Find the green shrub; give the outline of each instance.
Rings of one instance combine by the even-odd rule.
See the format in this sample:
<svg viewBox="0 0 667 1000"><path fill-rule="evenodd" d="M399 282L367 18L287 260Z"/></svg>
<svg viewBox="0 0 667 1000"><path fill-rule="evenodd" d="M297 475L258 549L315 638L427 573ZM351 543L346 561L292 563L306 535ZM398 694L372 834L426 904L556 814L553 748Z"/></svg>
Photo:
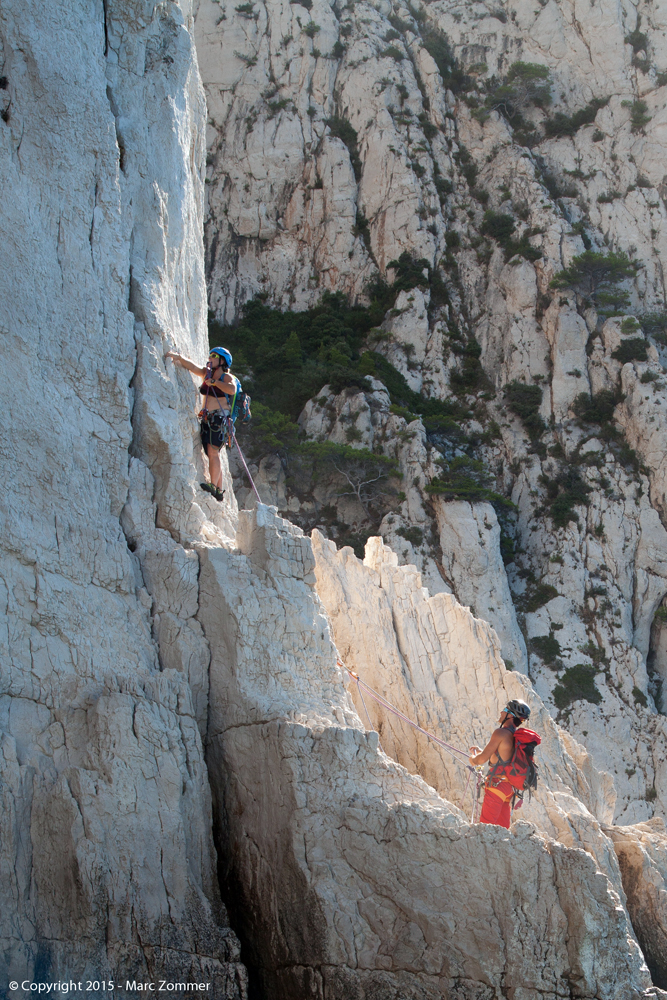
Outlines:
<svg viewBox="0 0 667 1000"><path fill-rule="evenodd" d="M581 652L590 657L597 666L602 665L608 665L609 661L605 653L604 647L598 646L590 640L583 646L579 647ZM606 594L607 592L605 588L593 588L600 593ZM591 596L594 596L593 592L590 592Z"/></svg>
<svg viewBox="0 0 667 1000"><path fill-rule="evenodd" d="M482 234L487 235L495 239L502 244L509 240L516 228L515 221L511 215L490 211L486 211L481 228Z"/></svg>
<svg viewBox="0 0 667 1000"><path fill-rule="evenodd" d="M605 424L613 420L615 407L621 401L618 393L608 390L601 390L592 397L586 393L582 393L577 396L573 404L573 410L577 417L587 423Z"/></svg>
<svg viewBox="0 0 667 1000"><path fill-rule="evenodd" d="M599 704L602 700L602 696L595 683L596 667L583 664L579 664L567 668L553 692L553 699L556 707L562 710L577 700L584 700L594 704Z"/></svg>
<svg viewBox="0 0 667 1000"><path fill-rule="evenodd" d="M363 449L327 441L322 442L306 441L299 444L297 456L300 461L301 478L304 472L315 485L322 477L339 483L338 496L354 496L369 517L373 517L373 511L383 499L397 493L389 482L400 475L396 461L385 456Z"/></svg>
<svg viewBox="0 0 667 1000"><path fill-rule="evenodd" d="M452 181L442 177L437 163L434 163L433 171L434 175L434 184L438 193L441 204L445 198L453 192L454 188Z"/></svg>
<svg viewBox="0 0 667 1000"><path fill-rule="evenodd" d="M395 415L399 416L406 420L408 423L418 419L418 415L411 412L407 407L391 404L390 407L390 412Z"/></svg>
<svg viewBox="0 0 667 1000"><path fill-rule="evenodd" d="M639 52L648 48L648 35L640 30L641 24L641 15L638 15L637 20L637 24L634 30L624 37L625 42L631 45L634 55Z"/></svg>
<svg viewBox="0 0 667 1000"><path fill-rule="evenodd" d="M481 347L475 339L471 338L462 349L455 351L461 355L461 360L458 368L450 370L449 381L451 386L458 394L471 394L490 387L490 382L480 362ZM451 350L455 350L454 345Z"/></svg>
<svg viewBox="0 0 667 1000"><path fill-rule="evenodd" d="M640 689L635 686L632 692L635 704L639 704L643 707L647 707L648 701L646 696Z"/></svg>
<svg viewBox="0 0 667 1000"><path fill-rule="evenodd" d="M306 26L302 29L304 34L311 39L321 30L320 26L311 20Z"/></svg>
<svg viewBox="0 0 667 1000"><path fill-rule="evenodd" d="M531 440L537 440L547 427L539 414L539 410L542 400L542 389L536 385L528 385L514 380L505 387L504 395L510 410L520 418Z"/></svg>
<svg viewBox="0 0 667 1000"><path fill-rule="evenodd" d="M509 260L512 256L518 254L531 261L539 260L543 254L529 243L529 233L525 233L518 242L511 238L515 230L515 221L511 215L492 211L486 211L480 232L494 239L505 249L505 259Z"/></svg>
<svg viewBox="0 0 667 1000"><path fill-rule="evenodd" d="M479 169L467 148L461 142L458 152L454 154L454 159L466 179L468 184L471 189L475 187L478 171Z"/></svg>
<svg viewBox="0 0 667 1000"><path fill-rule="evenodd" d="M390 45L380 53L380 57L389 57L393 59L398 62L403 60L405 54L399 49L396 46Z"/></svg>
<svg viewBox="0 0 667 1000"><path fill-rule="evenodd" d="M651 120L651 116L647 114L648 106L646 102L642 100L638 100L632 101L626 100L621 102L623 107L630 108L631 114L630 118L631 124L631 132L636 133L643 132L645 127Z"/></svg>
<svg viewBox="0 0 667 1000"><path fill-rule="evenodd" d="M467 500L471 502L480 502L485 501L506 510L514 509L514 505L506 498L490 489L492 478L484 463L467 456L459 456L449 462L442 460L443 471L425 487L425 491L432 495L437 495L449 500Z"/></svg>
<svg viewBox="0 0 667 1000"><path fill-rule="evenodd" d="M276 116L281 111L285 109L291 102L290 100L285 98L277 101L272 101L268 102L269 113L267 117L269 120Z"/></svg>
<svg viewBox="0 0 667 1000"><path fill-rule="evenodd" d="M541 583L537 584L531 583L523 594L516 598L515 603L519 610L526 613L531 613L536 611L540 608L559 595L558 591L551 585Z"/></svg>
<svg viewBox="0 0 667 1000"><path fill-rule="evenodd" d="M620 192L615 190L611 190L611 191L598 195L597 200L598 203L611 203L615 200L619 200L622 196Z"/></svg>
<svg viewBox="0 0 667 1000"><path fill-rule="evenodd" d="M408 541L416 548L422 544L423 538L423 530L416 526L411 526L409 527L399 527L397 530L397 534L404 538Z"/></svg>
<svg viewBox="0 0 667 1000"><path fill-rule="evenodd" d="M303 312L282 312L270 308L257 299L246 304L240 324L236 326L224 326L213 321L210 325L211 345L225 342L235 356L235 369L244 380L244 388L265 405L295 419L308 399L318 394L324 384L330 383L338 392L347 386L369 388L366 379L357 369L360 345L365 335L384 315L383 303L366 308L349 306L342 294L325 293L317 307ZM245 367L252 371L252 378L244 378Z"/></svg>
<svg viewBox="0 0 667 1000"><path fill-rule="evenodd" d="M423 112L418 115L418 121L420 122L425 138L430 142L438 133L438 128L430 121L426 112Z"/></svg>
<svg viewBox="0 0 667 1000"><path fill-rule="evenodd" d="M609 98L604 99L593 99L588 105L569 116L561 112L557 112L544 123L546 138L553 138L567 136L573 136L582 126L593 122L599 110L608 103Z"/></svg>
<svg viewBox="0 0 667 1000"><path fill-rule="evenodd" d="M574 257L570 266L559 272L550 283L553 288L571 288L583 295L595 297L599 290L616 284L628 278L634 277L640 265L630 260L627 254L621 251L606 253L591 250L587 250L580 255Z"/></svg>
<svg viewBox="0 0 667 1000"><path fill-rule="evenodd" d="M428 261L424 258L415 259L408 251L403 251L398 259L391 260L386 267L392 268L395 273L392 291L396 293L403 290L408 291L415 287L428 288L429 284L428 272L429 268Z"/></svg>
<svg viewBox="0 0 667 1000"><path fill-rule="evenodd" d="M647 335L651 337L661 344L667 343L667 312L653 312L644 314L640 317L641 324Z"/></svg>
<svg viewBox="0 0 667 1000"><path fill-rule="evenodd" d="M635 360L643 362L648 360L647 349L647 341L642 337L638 337L625 340L612 352L612 357L622 363L626 363Z"/></svg>
<svg viewBox="0 0 667 1000"><path fill-rule="evenodd" d="M551 197L555 200L562 198L572 198L577 197L578 193L576 185L558 178L554 175L547 171L543 171L541 175L544 184Z"/></svg>
<svg viewBox="0 0 667 1000"><path fill-rule="evenodd" d="M578 517L575 510L576 506L587 506L589 502L588 497L592 490L583 480L577 468L570 466L560 472L552 479L543 473L539 478L539 482L546 487L546 496L543 507L540 513L548 513L556 527L565 527L571 522L578 523Z"/></svg>
<svg viewBox="0 0 667 1000"><path fill-rule="evenodd" d="M333 137L339 138L346 146L350 155L350 159L357 182L361 179L362 165L358 150L358 134L352 125L343 116L334 116L325 120L325 124L329 127L330 133Z"/></svg>
<svg viewBox="0 0 667 1000"><path fill-rule="evenodd" d="M472 78L463 71L453 53L445 34L435 26L422 27L421 33L423 45L435 61L444 85L456 95L470 89L473 84Z"/></svg>
<svg viewBox="0 0 667 1000"><path fill-rule="evenodd" d="M543 661L547 665L555 668L558 664L558 658L561 653L560 643L551 632L549 635L535 636L529 640L530 649L538 655Z"/></svg>
<svg viewBox="0 0 667 1000"><path fill-rule="evenodd" d="M485 100L485 108L487 112L494 110L500 112L511 124L524 125L523 114L532 106L545 107L551 103L551 80L548 68L539 64L520 62L514 62L504 80L492 86Z"/></svg>

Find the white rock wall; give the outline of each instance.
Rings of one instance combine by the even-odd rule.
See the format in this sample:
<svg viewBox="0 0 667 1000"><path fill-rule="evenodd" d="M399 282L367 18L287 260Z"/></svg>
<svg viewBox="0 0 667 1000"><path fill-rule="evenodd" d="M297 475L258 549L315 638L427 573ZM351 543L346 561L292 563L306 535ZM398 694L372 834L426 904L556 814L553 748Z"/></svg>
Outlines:
<svg viewBox="0 0 667 1000"><path fill-rule="evenodd" d="M0 223L1 419L3 447L1 588L3 605L1 719L2 857L0 924L2 980L207 980L218 997L245 997L246 975L220 899L211 831L210 795L198 723L205 723L209 651L194 616L197 610L197 556L174 542L205 516L194 500L192 399L160 361L166 345L201 353L206 344L202 238L203 98L192 40L193 10L189 2L33 3L11 0L0 11L0 73L4 81L0 144L3 202ZM157 529L153 492L160 500L161 529Z"/></svg>

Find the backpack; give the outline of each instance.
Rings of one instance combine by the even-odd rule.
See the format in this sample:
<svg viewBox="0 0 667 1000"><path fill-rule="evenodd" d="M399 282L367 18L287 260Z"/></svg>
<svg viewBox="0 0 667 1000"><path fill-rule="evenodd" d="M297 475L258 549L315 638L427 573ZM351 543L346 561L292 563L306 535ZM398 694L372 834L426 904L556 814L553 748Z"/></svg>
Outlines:
<svg viewBox="0 0 667 1000"><path fill-rule="evenodd" d="M246 424L250 422L252 416L250 407L251 405L251 397L242 390L241 382L234 376L236 384L236 391L232 399L230 406L230 415L234 424L239 417L242 424Z"/></svg>
<svg viewBox="0 0 667 1000"><path fill-rule="evenodd" d="M523 799L524 790L529 792L529 798L532 798L532 792L537 788L538 778L538 772L534 757L535 748L541 743L541 737L533 731L521 727L514 732L514 751L509 761L496 763L489 773L487 781L494 783L492 779L509 782L515 788L514 799L519 799L519 807Z"/></svg>

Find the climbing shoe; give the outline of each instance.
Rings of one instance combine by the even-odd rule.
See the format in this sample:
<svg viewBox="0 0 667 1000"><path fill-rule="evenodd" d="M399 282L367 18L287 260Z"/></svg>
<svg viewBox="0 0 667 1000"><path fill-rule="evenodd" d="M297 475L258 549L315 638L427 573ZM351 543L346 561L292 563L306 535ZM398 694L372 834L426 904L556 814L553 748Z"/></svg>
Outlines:
<svg viewBox="0 0 667 1000"><path fill-rule="evenodd" d="M200 488L206 492L210 493L215 496L216 488L211 483L207 482L200 483Z"/></svg>
<svg viewBox="0 0 667 1000"><path fill-rule="evenodd" d="M223 500L225 491L220 489L216 487L211 488L211 493L218 502L222 502Z"/></svg>

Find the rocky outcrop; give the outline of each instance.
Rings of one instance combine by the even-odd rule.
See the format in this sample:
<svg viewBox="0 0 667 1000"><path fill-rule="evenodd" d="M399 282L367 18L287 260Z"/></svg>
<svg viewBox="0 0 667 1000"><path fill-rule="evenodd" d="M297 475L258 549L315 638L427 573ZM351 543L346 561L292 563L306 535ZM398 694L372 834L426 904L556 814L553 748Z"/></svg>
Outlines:
<svg viewBox="0 0 667 1000"><path fill-rule="evenodd" d="M613 851L588 810L574 799L574 787L594 809L608 815L610 784L594 772L581 749L570 744L573 758L543 708L545 768L562 816L573 814L572 828L586 829L601 852L597 858L542 837L531 823L518 823L511 832L468 824L464 814L380 750L376 733L364 733L345 688L323 608L314 590L315 578L347 650L343 609L352 617L355 651L366 647L373 633L378 644L372 661L391 684L401 666L422 720L430 702L431 718L462 708L463 687L482 692L480 668L492 687L525 695L529 686L518 674L505 673L493 633L443 593L429 599L378 540L366 568L316 535L317 564L307 537L263 506L241 514L237 547L203 547L199 617L212 644L210 770L229 884L235 888L237 918L266 992L273 997L436 997L454 991L463 998L503 992L508 976L534 997L567 981L582 996L610 996L643 991L649 981L618 895L622 893ZM504 914L478 936L474 912ZM454 790L453 768L440 762L440 783ZM391 727L382 726L382 748L396 747ZM489 725L478 702L475 726ZM345 610L331 600L345 588ZM409 654L399 662L396 642ZM422 651L424 641L430 646L431 664ZM586 925L585 944L577 929ZM515 887L508 904L507 883Z"/></svg>
<svg viewBox="0 0 667 1000"><path fill-rule="evenodd" d="M665 886L667 851L664 822L659 816L645 823L632 826L605 828L605 832L611 837L618 856L629 910L635 930L639 938L654 983L664 988L667 984L667 967L665 963L665 905L666 901Z"/></svg>
<svg viewBox="0 0 667 1000"><path fill-rule="evenodd" d="M198 557L175 542L205 513L194 505L193 419L183 421L186 398L160 362L166 346L205 350L202 220L204 101L196 65L190 3L37 4L11 0L0 13L2 212L0 216L0 326L3 342L1 385L5 473L2 486L2 592L5 607L1 706L2 856L1 946L3 982L130 979L209 982L217 997L244 998L247 978L219 894L211 827L210 795L200 733L206 718L208 647L196 621ZM155 491L163 526L156 529Z"/></svg>

